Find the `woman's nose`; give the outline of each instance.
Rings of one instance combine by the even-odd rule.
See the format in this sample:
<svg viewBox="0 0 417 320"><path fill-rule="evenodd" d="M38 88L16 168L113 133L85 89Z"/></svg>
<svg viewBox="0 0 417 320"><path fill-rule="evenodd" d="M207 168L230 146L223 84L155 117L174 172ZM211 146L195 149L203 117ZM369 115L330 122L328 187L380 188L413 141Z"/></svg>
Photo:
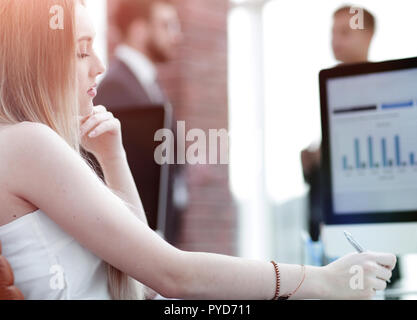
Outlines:
<svg viewBox="0 0 417 320"><path fill-rule="evenodd" d="M102 74L105 73L106 69L106 68L103 63L102 63L100 59L98 59L98 65L97 72L97 76Z"/></svg>
<svg viewBox="0 0 417 320"><path fill-rule="evenodd" d="M95 58L90 70L90 76L96 77L102 74L106 71L106 68L99 57L95 54Z"/></svg>

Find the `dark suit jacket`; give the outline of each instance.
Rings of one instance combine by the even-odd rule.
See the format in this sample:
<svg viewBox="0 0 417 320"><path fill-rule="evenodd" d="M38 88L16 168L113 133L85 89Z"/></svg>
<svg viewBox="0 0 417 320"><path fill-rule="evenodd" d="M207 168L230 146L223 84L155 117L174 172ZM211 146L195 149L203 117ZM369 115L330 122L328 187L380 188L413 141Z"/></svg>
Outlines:
<svg viewBox="0 0 417 320"><path fill-rule="evenodd" d="M151 105L152 103L141 83L137 79L131 70L123 62L116 58L112 62L106 76L100 84L98 89L98 93L94 101L98 105L103 105L111 109L114 109L119 107L147 105Z"/></svg>
<svg viewBox="0 0 417 320"><path fill-rule="evenodd" d="M94 105L103 105L110 111L125 107L142 106L147 106L152 105L152 102L142 85L135 76L128 66L115 57L111 64L108 73L98 87L98 93L94 101ZM183 173L182 166L174 165L170 165L169 168L167 209L166 216L166 222L165 239L172 244L176 243L179 227L181 210L175 207L173 200L173 190L175 179ZM175 132L174 119L171 119L171 128L176 138ZM168 103L165 97L165 101L161 101L161 104Z"/></svg>

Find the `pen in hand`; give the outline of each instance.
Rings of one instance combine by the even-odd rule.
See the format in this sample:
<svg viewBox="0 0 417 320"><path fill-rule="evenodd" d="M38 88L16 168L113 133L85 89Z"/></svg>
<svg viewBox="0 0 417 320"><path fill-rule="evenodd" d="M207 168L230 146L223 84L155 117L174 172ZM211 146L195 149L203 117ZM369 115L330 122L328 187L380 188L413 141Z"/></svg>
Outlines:
<svg viewBox="0 0 417 320"><path fill-rule="evenodd" d="M355 248L358 253L361 253L365 251L361 245L357 242L349 232L345 231L344 230L344 234L349 243ZM390 280L387 280L388 283L390 283Z"/></svg>

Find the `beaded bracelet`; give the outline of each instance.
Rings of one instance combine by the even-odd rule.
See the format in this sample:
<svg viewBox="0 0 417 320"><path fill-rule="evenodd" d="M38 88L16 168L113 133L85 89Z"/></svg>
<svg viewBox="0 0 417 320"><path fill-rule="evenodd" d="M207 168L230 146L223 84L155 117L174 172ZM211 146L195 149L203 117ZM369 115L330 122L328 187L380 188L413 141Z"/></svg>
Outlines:
<svg viewBox="0 0 417 320"><path fill-rule="evenodd" d="M276 262L275 261L271 261L274 267L276 276L276 287L275 294L272 300L277 300L279 299L280 287L280 276L278 266Z"/></svg>

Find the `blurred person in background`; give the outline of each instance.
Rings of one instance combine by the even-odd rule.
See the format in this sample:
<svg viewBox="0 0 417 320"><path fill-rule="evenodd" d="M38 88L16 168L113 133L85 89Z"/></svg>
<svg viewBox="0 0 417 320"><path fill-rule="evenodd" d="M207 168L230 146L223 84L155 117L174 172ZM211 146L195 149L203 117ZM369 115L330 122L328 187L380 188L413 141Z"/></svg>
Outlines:
<svg viewBox="0 0 417 320"><path fill-rule="evenodd" d="M370 46L375 33L376 25L376 18L367 10L362 8L363 12L363 29L355 29L351 27L351 23L355 21L355 16L358 12L351 13L351 8L359 9L356 7L344 6L335 11L333 17L332 38L331 42L334 58L339 62L338 66L343 65L357 63L368 62L368 58ZM323 221L323 217L321 201L321 180L320 176L321 156L321 146L317 147L311 146L301 152L302 167L305 181L310 185L309 196L309 219L308 223L310 236L313 241L319 241L320 225Z"/></svg>
<svg viewBox="0 0 417 320"><path fill-rule="evenodd" d="M148 106L152 104L164 104L168 99L164 94L158 79L157 65L169 62L174 56L175 52L182 40L181 26L176 8L171 0L121 0L116 10L115 21L121 35L122 43L117 46L114 53L115 57L111 62L108 73L101 83L95 101L100 104L104 102L113 108L138 105Z"/></svg>

